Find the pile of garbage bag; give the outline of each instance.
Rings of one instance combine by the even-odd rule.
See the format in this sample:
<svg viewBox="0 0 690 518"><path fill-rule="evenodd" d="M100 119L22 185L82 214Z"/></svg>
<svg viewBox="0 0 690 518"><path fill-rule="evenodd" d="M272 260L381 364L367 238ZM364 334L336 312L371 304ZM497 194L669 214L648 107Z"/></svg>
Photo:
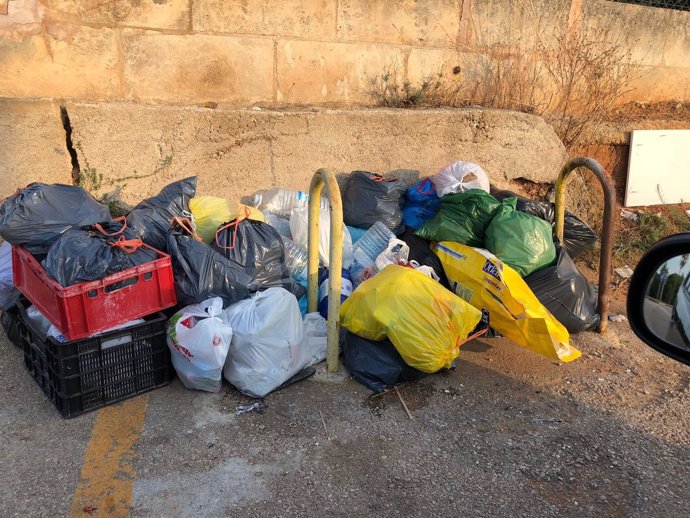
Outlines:
<svg viewBox="0 0 690 518"><path fill-rule="evenodd" d="M596 234L572 214L566 215L565 243L556 243L553 234L553 205L490 189L488 174L477 164L457 160L430 177L411 183L365 171L353 171L343 188L343 278L340 310L343 362L352 376L376 393L401 382L412 381L455 366L462 344L479 336L503 336L551 360L570 361L581 355L570 343L570 334L590 329L598 324L595 292L571 260L595 242ZM308 223L308 194L280 188L259 191L239 202L215 196L196 196L196 176L171 183L156 195L137 204L126 217L112 219L107 208L78 186L31 184L0 204L0 283L0 303L7 311L2 321L10 329L13 302L18 296L12 281L11 245L25 247L42 265L49 276L64 287L104 278L169 254L177 303L167 323L167 341L172 364L185 387L212 392L220 391L224 379L246 395L258 398L314 373L314 365L325 360L330 240L330 207L327 198L320 198L318 312L306 314ZM60 337L60 331L32 305L27 313L46 336Z"/></svg>

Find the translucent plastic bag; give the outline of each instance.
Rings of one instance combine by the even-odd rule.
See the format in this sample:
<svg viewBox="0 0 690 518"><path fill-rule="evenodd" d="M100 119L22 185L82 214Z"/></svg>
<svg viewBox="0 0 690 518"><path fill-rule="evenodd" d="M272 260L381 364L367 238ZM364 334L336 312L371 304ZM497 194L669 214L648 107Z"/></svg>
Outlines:
<svg viewBox="0 0 690 518"><path fill-rule="evenodd" d="M281 288L271 288L228 307L224 312L226 321L231 325L234 333L231 347L223 372L225 378L239 390L252 397L263 397L280 386L311 363L312 357L304 331L304 327L297 300L292 294Z"/></svg>
<svg viewBox="0 0 690 518"><path fill-rule="evenodd" d="M517 198L509 198L504 200L496 215L486 229L485 242L486 248L524 277L553 264L556 259L556 251L552 236L552 230L550 224L540 218L515 210Z"/></svg>
<svg viewBox="0 0 690 518"><path fill-rule="evenodd" d="M392 264L399 265L407 265L410 249L406 242L396 239L392 239L389 243L386 248L375 260L375 264L377 271L383 270L387 266Z"/></svg>
<svg viewBox="0 0 690 518"><path fill-rule="evenodd" d="M453 242L443 242L436 245L435 250L441 261L453 291L476 308L488 312L490 326L512 341L546 357L556 360L567 362L577 359L581 353L569 344L569 333L562 324L558 322L538 300L518 273L486 250L473 248Z"/></svg>
<svg viewBox="0 0 690 518"><path fill-rule="evenodd" d="M223 224L238 218L242 219L246 217L254 220L266 222L266 218L262 212L255 208L249 207L237 202L213 196L198 196L189 200L189 206L197 232L205 243L210 244L214 238L218 227Z"/></svg>
<svg viewBox="0 0 690 518"><path fill-rule="evenodd" d="M211 392L219 392L222 384L222 370L227 357L233 335L232 327L220 317L223 313L223 302L221 298L215 297L198 304L187 306L174 315L169 321L167 342L171 352L171 359L176 372L186 387Z"/></svg>
<svg viewBox="0 0 690 518"><path fill-rule="evenodd" d="M482 189L488 193L490 189L490 182L487 174L479 165L465 161L456 161L443 168L430 178L436 190L438 197L442 198L448 194L464 192L471 189Z"/></svg>
<svg viewBox="0 0 690 518"><path fill-rule="evenodd" d="M290 219L290 227L294 242L308 250L308 207L300 207L293 210ZM329 264L330 242L330 210L322 208L320 210L319 235L319 255L321 263L328 268ZM350 268L353 258L353 249L351 237L347 228L343 223L343 252L342 267L346 269Z"/></svg>
<svg viewBox="0 0 690 518"><path fill-rule="evenodd" d="M354 171L347 179L343 192L342 202L345 224L360 228L370 228L375 222L380 221L395 234L403 233L404 229L403 216L404 196L407 190L407 184L401 179L389 179L379 175L363 171Z"/></svg>
<svg viewBox="0 0 690 518"><path fill-rule="evenodd" d="M486 229L502 205L494 197L480 189L472 189L466 192L449 194L443 199L439 210L434 217L429 220L417 230L416 235L431 241L452 241L471 246L484 246L484 241Z"/></svg>
<svg viewBox="0 0 690 518"><path fill-rule="evenodd" d="M564 221L564 240L563 245L565 250L572 259L576 259L595 244L597 240L597 233L593 231L590 227L573 213L566 211ZM555 220L555 204L536 200L530 200L510 191L495 191L491 194L500 201L510 197L517 197L516 210L541 218L553 226Z"/></svg>
<svg viewBox="0 0 690 518"><path fill-rule="evenodd" d="M311 357L310 365L314 365L325 360L327 355L327 321L317 312L309 313L304 316L304 329L308 346L310 351Z"/></svg>
<svg viewBox="0 0 690 518"><path fill-rule="evenodd" d="M441 205L441 201L437 194L433 184L430 178L426 178L409 187L406 193L406 204L403 210L403 221L406 227L410 227L416 230L437 213Z"/></svg>
<svg viewBox="0 0 690 518"><path fill-rule="evenodd" d="M350 332L365 339L379 341L389 338L408 365L424 372L431 373L450 367L459 354L459 348L481 320L481 312L422 273L408 267L391 265L370 279L363 282L341 306L341 325Z"/></svg>

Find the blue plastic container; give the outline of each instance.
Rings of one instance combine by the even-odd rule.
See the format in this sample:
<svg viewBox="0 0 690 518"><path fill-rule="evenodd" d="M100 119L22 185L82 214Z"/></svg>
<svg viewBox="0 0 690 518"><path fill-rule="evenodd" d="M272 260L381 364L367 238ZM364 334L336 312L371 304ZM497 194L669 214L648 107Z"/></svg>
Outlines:
<svg viewBox="0 0 690 518"><path fill-rule="evenodd" d="M328 269L324 269L319 277L318 304L318 310L323 318L328 318L328 294L329 274ZM346 269L342 269L341 303L345 301L353 291L353 283L349 271Z"/></svg>

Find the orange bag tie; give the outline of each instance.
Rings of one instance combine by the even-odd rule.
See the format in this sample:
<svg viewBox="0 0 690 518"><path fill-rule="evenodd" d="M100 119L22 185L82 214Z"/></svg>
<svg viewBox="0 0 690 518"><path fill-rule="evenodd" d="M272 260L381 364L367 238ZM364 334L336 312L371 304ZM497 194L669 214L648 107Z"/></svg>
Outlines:
<svg viewBox="0 0 690 518"><path fill-rule="evenodd" d="M144 243L139 239L132 239L128 240L124 239L124 236L121 236L118 240L111 242L110 245L120 249L126 253L131 254L137 251Z"/></svg>
<svg viewBox="0 0 690 518"><path fill-rule="evenodd" d="M113 219L113 222L122 222L122 227L117 231L113 233L107 233L100 224L94 224L93 227L97 230L103 234L108 237L114 237L122 234L127 227L127 222L125 216L121 216Z"/></svg>
<svg viewBox="0 0 690 518"><path fill-rule="evenodd" d="M186 232L192 237L198 241L202 241L202 238L198 235L194 229L193 223L189 218L176 216L172 218L170 226L172 227L175 223L182 229Z"/></svg>
<svg viewBox="0 0 690 518"><path fill-rule="evenodd" d="M220 248L227 250L233 250L236 244L237 228L240 222L247 218L250 214L249 208L245 206L243 209L244 212L244 216L235 218L234 220L218 228L215 239L216 245ZM219 241L218 237L221 231L234 227L232 241L232 245L228 247L223 246Z"/></svg>

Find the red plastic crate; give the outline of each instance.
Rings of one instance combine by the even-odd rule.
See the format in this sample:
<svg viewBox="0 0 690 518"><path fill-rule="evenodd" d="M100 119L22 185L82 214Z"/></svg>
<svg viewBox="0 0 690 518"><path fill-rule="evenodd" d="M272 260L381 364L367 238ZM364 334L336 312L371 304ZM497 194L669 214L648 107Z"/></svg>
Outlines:
<svg viewBox="0 0 690 518"><path fill-rule="evenodd" d="M171 261L168 255L158 251L159 258L155 260L100 279L63 288L48 274L40 263L24 248L13 245L13 274L15 286L69 341L78 340L107 329L176 305L176 299Z"/></svg>

